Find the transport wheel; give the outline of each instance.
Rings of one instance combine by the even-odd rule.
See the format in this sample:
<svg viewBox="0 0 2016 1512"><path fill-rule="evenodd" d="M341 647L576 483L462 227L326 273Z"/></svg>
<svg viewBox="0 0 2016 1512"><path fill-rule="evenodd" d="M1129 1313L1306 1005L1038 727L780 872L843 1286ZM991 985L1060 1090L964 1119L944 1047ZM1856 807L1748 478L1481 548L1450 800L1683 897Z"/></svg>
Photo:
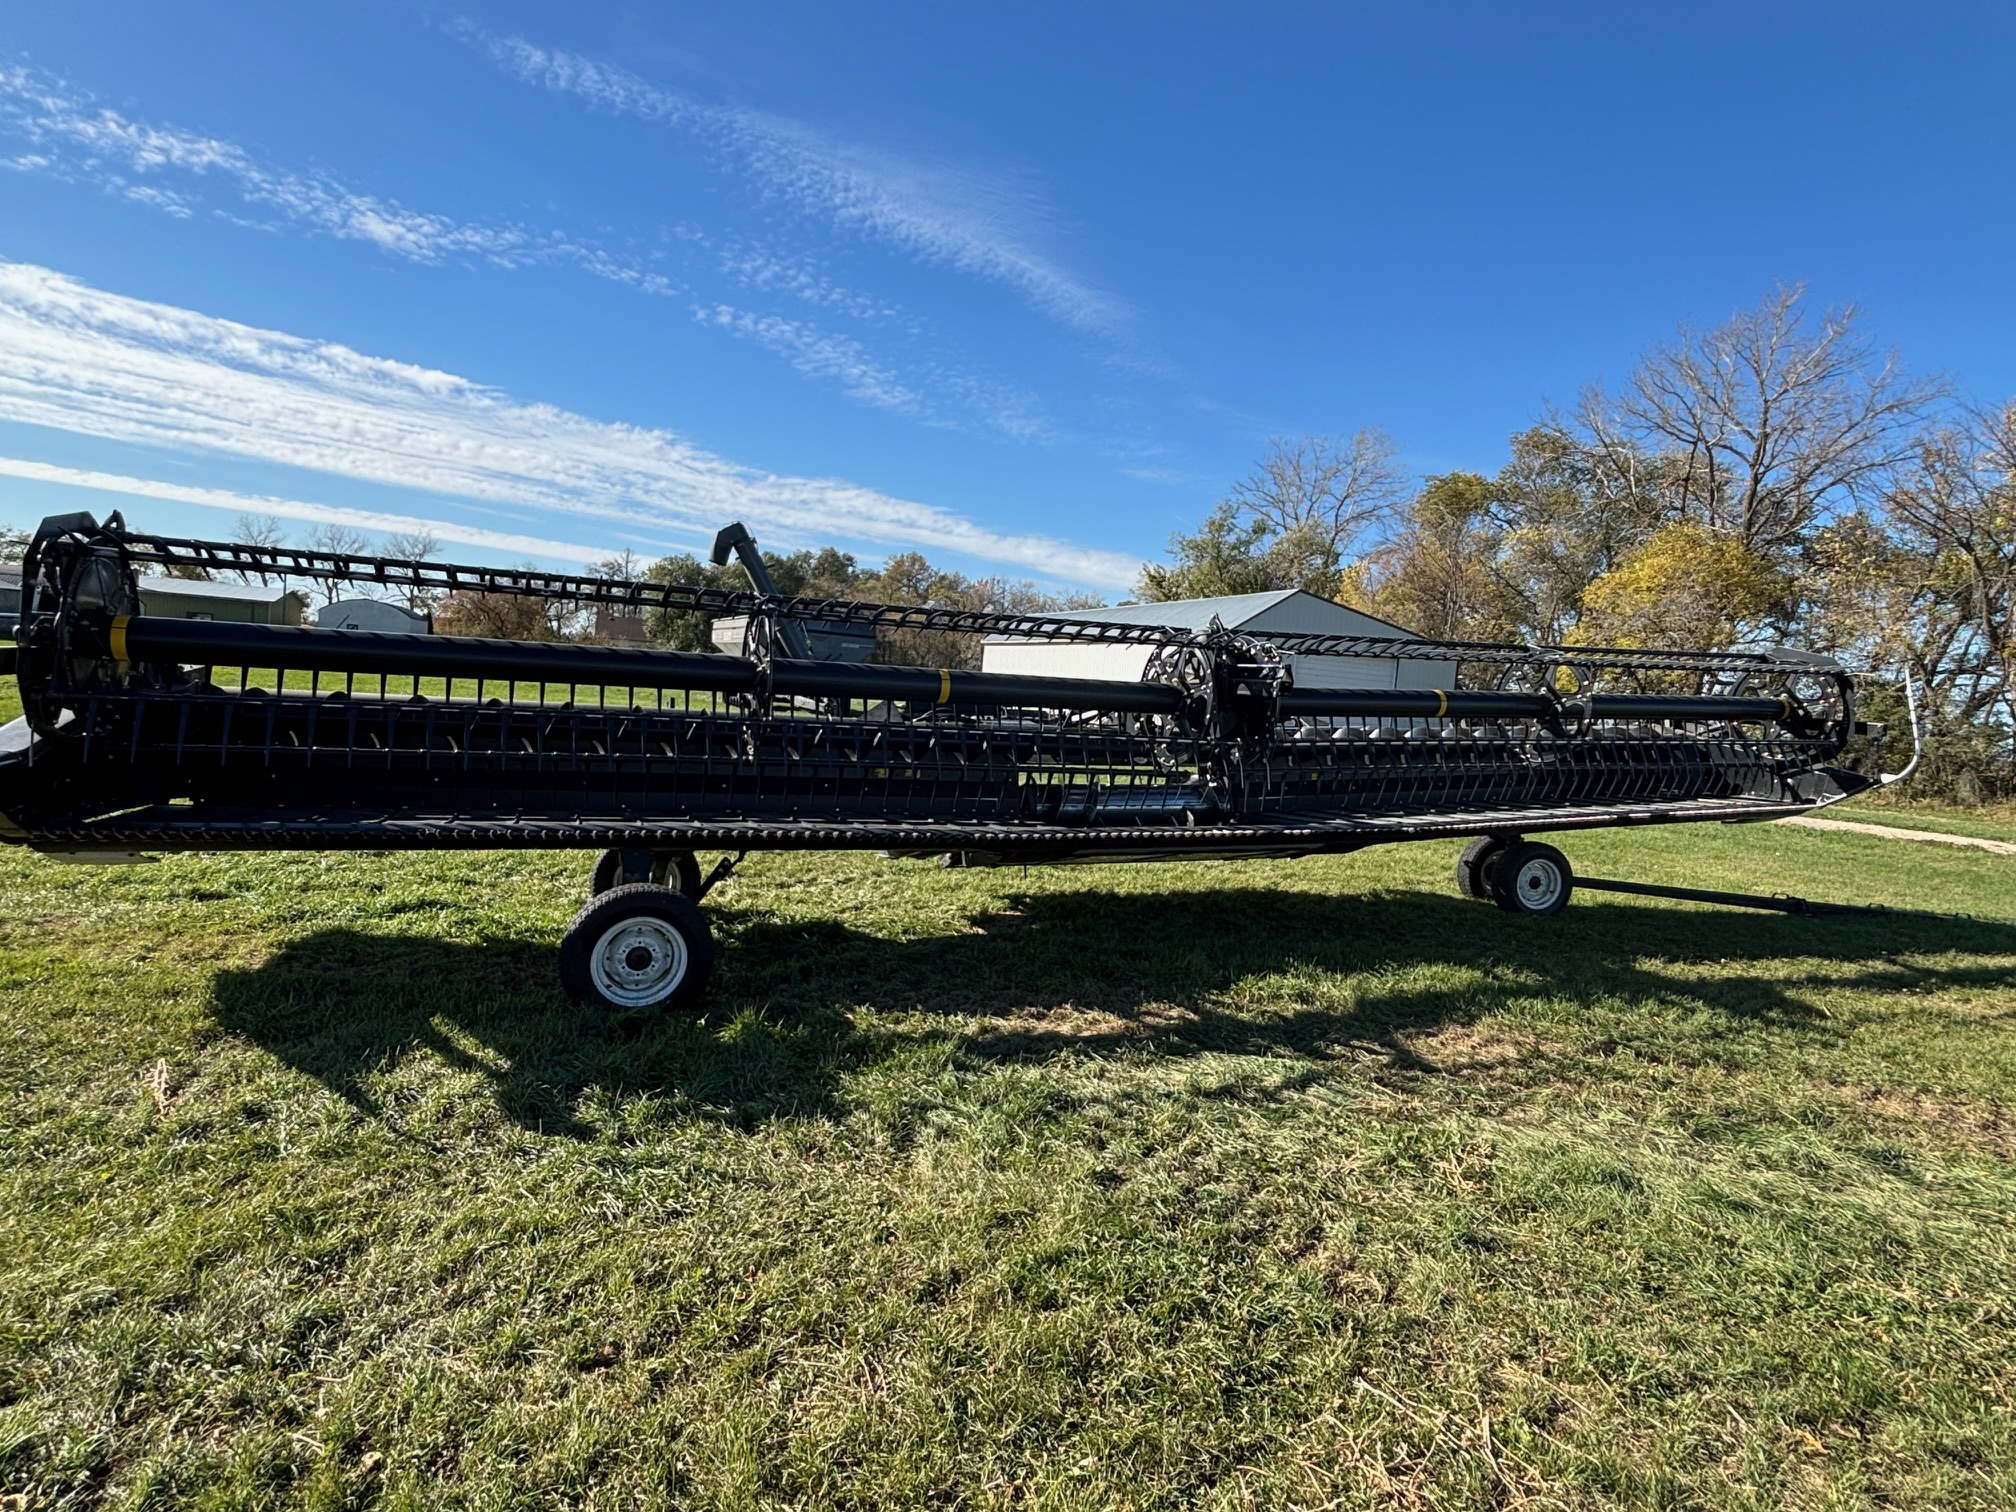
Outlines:
<svg viewBox="0 0 2016 1512"><path fill-rule="evenodd" d="M570 997L625 1013L696 1008L700 1003L714 963L714 948L706 920L692 900L666 886L635 883L618 885L591 899L577 914L562 937L559 961L561 984Z"/></svg>
<svg viewBox="0 0 2016 1512"><path fill-rule="evenodd" d="M653 851L651 866L651 882L673 889L697 902L701 889L702 875L699 864L691 851ZM591 875L590 897L597 897L622 884L622 850L610 849L599 853Z"/></svg>
<svg viewBox="0 0 2016 1512"><path fill-rule="evenodd" d="M591 873L589 895L591 900L604 894L621 884L622 866L622 855L619 850L607 849L598 855Z"/></svg>
<svg viewBox="0 0 2016 1512"><path fill-rule="evenodd" d="M1491 872L1496 862L1508 847L1517 842L1501 836L1481 836L1469 842L1457 862L1456 879L1459 892L1466 898L1482 901L1492 899Z"/></svg>
<svg viewBox="0 0 2016 1512"><path fill-rule="evenodd" d="M652 882L675 890L691 901L698 902L701 894L702 874L699 862L691 851L654 851L652 867Z"/></svg>
<svg viewBox="0 0 2016 1512"><path fill-rule="evenodd" d="M1490 865L1489 876L1492 899L1502 908L1512 912L1540 916L1556 915L1566 907L1573 889L1573 873L1567 858L1556 848L1540 843L1523 841L1513 845Z"/></svg>

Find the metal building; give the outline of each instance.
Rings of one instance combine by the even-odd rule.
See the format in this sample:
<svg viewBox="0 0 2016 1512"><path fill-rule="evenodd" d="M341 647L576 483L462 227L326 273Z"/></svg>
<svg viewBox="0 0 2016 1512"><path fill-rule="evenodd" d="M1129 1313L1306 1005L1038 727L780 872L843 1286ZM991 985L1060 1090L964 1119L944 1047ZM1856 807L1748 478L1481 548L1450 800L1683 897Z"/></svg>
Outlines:
<svg viewBox="0 0 2016 1512"><path fill-rule="evenodd" d="M1127 605L1116 608L1071 612L1069 618L1098 622L1155 625L1192 630L1206 629L1215 616L1226 629L1285 634L1416 638L1403 628L1301 590L1280 590L1251 594ZM1144 644L1046 641L993 636L983 645L983 671L999 673L1139 682L1153 648ZM1427 689L1455 687L1457 668L1454 662L1374 656L1293 655L1290 659L1295 687L1322 689Z"/></svg>
<svg viewBox="0 0 2016 1512"><path fill-rule="evenodd" d="M318 627L328 629L361 630L377 632L428 634L432 632L431 618L393 603L377 599L359 597L337 600L318 611L314 621Z"/></svg>
<svg viewBox="0 0 2016 1512"><path fill-rule="evenodd" d="M143 614L171 618L274 625L300 625L306 605L302 595L281 585L211 581L145 575L136 581Z"/></svg>

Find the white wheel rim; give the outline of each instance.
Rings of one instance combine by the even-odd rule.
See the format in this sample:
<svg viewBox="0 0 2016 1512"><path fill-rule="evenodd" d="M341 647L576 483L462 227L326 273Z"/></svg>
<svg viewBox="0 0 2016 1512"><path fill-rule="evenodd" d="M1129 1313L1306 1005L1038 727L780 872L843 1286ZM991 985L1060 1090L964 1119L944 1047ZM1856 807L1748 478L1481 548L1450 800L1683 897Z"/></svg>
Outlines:
<svg viewBox="0 0 2016 1512"><path fill-rule="evenodd" d="M596 941L589 958L590 977L599 993L609 1001L621 1007L647 1007L663 1001L675 991L688 971L689 951L683 936L669 923L651 916L629 918L612 926Z"/></svg>
<svg viewBox="0 0 2016 1512"><path fill-rule="evenodd" d="M1553 906L1562 894L1563 882L1559 867L1545 858L1533 858L1521 866L1515 879L1515 893L1524 908L1533 911L1543 911Z"/></svg>

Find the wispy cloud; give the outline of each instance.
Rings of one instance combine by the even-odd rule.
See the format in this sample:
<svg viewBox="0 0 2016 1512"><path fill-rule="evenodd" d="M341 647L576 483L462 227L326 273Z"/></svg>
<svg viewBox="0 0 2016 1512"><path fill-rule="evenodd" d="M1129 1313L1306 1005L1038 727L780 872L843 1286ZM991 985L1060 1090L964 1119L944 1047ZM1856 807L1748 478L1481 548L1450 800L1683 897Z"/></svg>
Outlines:
<svg viewBox="0 0 2016 1512"><path fill-rule="evenodd" d="M506 553L586 563L600 562L612 554L607 550L509 532L490 530L457 522L181 484L0 456L0 476L252 514L391 533L429 534L442 541Z"/></svg>
<svg viewBox="0 0 2016 1512"><path fill-rule="evenodd" d="M230 140L143 121L100 107L27 67L0 65L0 124L42 150L0 161L0 166L90 183L181 220L206 209L237 224L265 231L296 230L367 244L390 256L430 265L458 259L507 268L563 264L655 296L691 292L645 262L570 232L506 223L473 223L412 209L351 187L328 173L305 174L274 166ZM807 377L834 383L853 400L937 426L980 430L1024 441L1049 435L1035 402L959 365L914 357L906 363L917 375L907 378L852 336L822 328L817 321L743 309L717 299L702 299L693 309L701 324L764 346ZM757 294L786 295L831 316L873 327L888 327L901 317L895 307L839 285L814 260L739 241L721 249L700 237L716 258L719 276ZM225 187L239 209L221 208L206 201L206 189Z"/></svg>
<svg viewBox="0 0 2016 1512"><path fill-rule="evenodd" d="M744 288L765 293L785 293L813 306L834 311L863 323L885 323L901 318L898 307L839 285L823 269L807 258L784 255L764 247L740 244L719 253L719 270Z"/></svg>
<svg viewBox="0 0 2016 1512"><path fill-rule="evenodd" d="M124 190L125 197L136 202L150 205L176 218L190 218L194 212L185 198L171 191L150 185L129 185Z"/></svg>
<svg viewBox="0 0 2016 1512"><path fill-rule="evenodd" d="M1136 559L1042 537L999 532L943 508L897 498L839 480L778 475L736 464L662 431L599 422L548 406L524 403L455 375L367 356L350 349L99 291L44 268L0 262L0 419L121 442L277 464L417 490L525 516L529 510L659 539L691 540L736 517L781 546L832 543L869 551L912 549L955 552L1058 580L1117 588L1133 581Z"/></svg>
<svg viewBox="0 0 2016 1512"><path fill-rule="evenodd" d="M1128 324L1128 312L1122 302L1077 276L1037 246L1044 217L1035 196L1010 181L963 167L906 160L833 139L800 122L755 110L706 102L595 60L459 22L449 30L509 74L525 82L582 100L595 108L673 127L704 140L719 156L742 169L762 193L915 257L1010 286L1047 314L1078 330L1113 334Z"/></svg>
<svg viewBox="0 0 2016 1512"><path fill-rule="evenodd" d="M651 293L676 293L670 281L640 263L563 233L511 224L480 224L415 210L350 187L332 175L300 173L274 166L229 140L137 120L94 104L28 68L0 64L0 122L41 150L9 160L14 169L99 182L115 192L178 216L190 216L205 182L225 185L243 202L296 227L344 240L363 242L393 256L428 264L464 257L506 267L562 262Z"/></svg>
<svg viewBox="0 0 2016 1512"><path fill-rule="evenodd" d="M875 360L861 343L806 322L771 314L758 314L720 302L693 308L698 322L755 342L778 354L807 376L834 380L855 400L941 428L971 430L975 419L988 431L1019 441L1055 441L1057 433L1036 397L968 370L924 362L908 380Z"/></svg>
<svg viewBox="0 0 2016 1512"><path fill-rule="evenodd" d="M1127 466L1120 469L1123 475L1140 481L1173 486L1189 487L1212 481L1207 475L1178 469L1141 466Z"/></svg>
<svg viewBox="0 0 2016 1512"><path fill-rule="evenodd" d="M874 363L860 343L845 337L819 331L808 324L773 315L760 315L721 303L694 308L694 316L701 323L746 337L785 357L797 370L808 375L837 380L849 395L876 407L912 416L923 408L921 394L903 384L892 372Z"/></svg>

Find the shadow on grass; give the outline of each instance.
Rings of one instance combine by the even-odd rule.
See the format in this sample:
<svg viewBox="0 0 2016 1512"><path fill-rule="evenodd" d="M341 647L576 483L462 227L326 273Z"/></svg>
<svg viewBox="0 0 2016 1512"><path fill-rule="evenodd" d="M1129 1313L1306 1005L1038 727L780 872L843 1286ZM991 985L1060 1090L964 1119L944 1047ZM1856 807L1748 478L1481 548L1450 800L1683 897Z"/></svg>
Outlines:
<svg viewBox="0 0 2016 1512"><path fill-rule="evenodd" d="M1911 914L1809 918L1582 901L1556 920L1525 919L1444 896L1406 892L1342 897L1245 888L1165 895L1089 891L1024 894L959 934L896 942L828 922L786 923L751 907L713 911L723 948L707 1014L622 1025L559 997L552 945L510 939L477 945L334 930L296 941L255 971L223 973L214 987L219 1021L374 1114L370 1076L418 1049L489 1077L506 1116L549 1133L585 1134L575 1112L585 1091L668 1096L686 1108L744 1126L775 1116L830 1116L846 1073L918 1042L918 1035L860 1028L867 1013L935 1014L960 1055L1001 1058L1146 1050L1175 1057L1209 1050L1325 1057L1342 1045L1382 1050L1397 1069L1435 1070L1405 1045L1409 1037L1482 1018L1515 998L1670 1000L1685 1010L1824 1036L1836 1032L1806 995L1822 986L1878 991L2006 982L2006 964L1964 958L2016 956L2016 925ZM1742 967L1799 960L1804 976ZM1940 966L1902 958L1958 955Z"/></svg>
<svg viewBox="0 0 2016 1512"><path fill-rule="evenodd" d="M1173 1048L1309 1054L1341 1041L1379 1045L1400 1065L1410 1061L1401 1036L1475 1019L1514 997L1671 999L1730 1019L1832 1033L1809 997L1821 986L1876 991L2006 983L2007 964L1963 958L2016 956L2016 924L1904 913L1808 918L1749 912L1581 901L1554 919L1529 919L1443 895L1404 892L1338 897L1246 888L1158 896L1090 891L1020 895L1003 914L975 918L975 933L895 943L832 924L789 925L754 919L737 932L738 988L771 1003L829 1010L855 1004L998 1020L977 1046L1007 1055L1159 1042ZM1067 1009L1115 1024L1106 1035L1077 1022L1046 1034L1042 1012ZM1296 990L1297 977L1350 979L1348 993ZM1259 982L1243 1012L1227 1003L1241 984ZM1955 954L1963 959L1936 967L1903 958ZM1801 961L1804 975L1787 976L1777 962ZM1028 1021L1001 1030L1000 1016Z"/></svg>
<svg viewBox="0 0 2016 1512"><path fill-rule="evenodd" d="M723 1012L623 1021L563 998L557 987L556 946L508 938L473 944L337 929L294 941L257 969L219 973L212 990L217 1022L319 1081L372 1117L395 1118L370 1090L378 1074L419 1052L490 1080L501 1112L520 1126L549 1134L587 1136L591 1131L577 1116L583 1094L594 1087L613 1095L655 1094L736 1124L827 1109L834 1080L856 1056L852 1026L837 1015L810 1011L785 1021Z"/></svg>

